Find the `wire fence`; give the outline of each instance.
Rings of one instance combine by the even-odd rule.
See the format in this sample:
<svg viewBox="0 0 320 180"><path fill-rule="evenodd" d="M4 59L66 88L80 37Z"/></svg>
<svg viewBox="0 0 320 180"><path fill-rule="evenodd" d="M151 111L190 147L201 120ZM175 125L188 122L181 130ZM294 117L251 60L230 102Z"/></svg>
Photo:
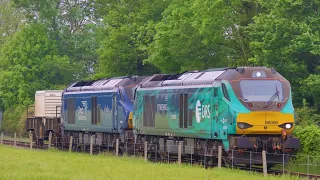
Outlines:
<svg viewBox="0 0 320 180"><path fill-rule="evenodd" d="M122 142L117 139L108 141L94 136L88 136L83 138L69 137L58 138L51 135L41 138L35 137L27 133L14 134L6 133L1 133L0 140L0 144L6 144L25 148L46 150L50 148L55 148L64 151L83 153L89 153L93 155L97 155L132 156L144 158L147 161L169 163L188 164L192 166L201 166L206 168L213 167L221 167L226 166L232 168L238 168L252 172L260 171L264 173L277 172L283 173L290 172L320 175L320 156L311 156L293 155L270 152L258 152L234 150L227 152L222 151L221 145L215 149L206 149L203 151L198 151L198 149L192 146L186 146L180 143L172 145L164 145L152 144L145 142L138 143Z"/></svg>

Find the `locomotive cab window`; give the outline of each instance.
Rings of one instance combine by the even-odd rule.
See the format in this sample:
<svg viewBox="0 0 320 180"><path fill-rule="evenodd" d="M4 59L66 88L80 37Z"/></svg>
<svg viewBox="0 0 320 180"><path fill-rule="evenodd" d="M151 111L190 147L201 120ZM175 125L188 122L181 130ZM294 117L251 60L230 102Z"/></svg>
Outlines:
<svg viewBox="0 0 320 180"><path fill-rule="evenodd" d="M275 96L276 97L272 100L275 101L282 101L284 100L283 93L282 85L280 81L276 80L243 80L239 82L241 83L240 84L243 100L247 102L253 101L258 102L268 102L271 97Z"/></svg>
<svg viewBox="0 0 320 180"><path fill-rule="evenodd" d="M133 100L133 92L131 87L125 87L125 92L130 101Z"/></svg>
<svg viewBox="0 0 320 180"><path fill-rule="evenodd" d="M119 94L121 102L122 101L124 101L124 98L121 90L119 90Z"/></svg>
<svg viewBox="0 0 320 180"><path fill-rule="evenodd" d="M218 88L214 88L214 97L218 97Z"/></svg>
<svg viewBox="0 0 320 180"><path fill-rule="evenodd" d="M192 110L188 108L188 94L180 94L179 99L179 106L180 104L179 111L179 120L180 128L187 128L188 126L192 126L192 114L193 114Z"/></svg>
<svg viewBox="0 0 320 180"><path fill-rule="evenodd" d="M229 101L230 101L229 95L225 84L223 82L222 84L222 89L224 97Z"/></svg>
<svg viewBox="0 0 320 180"><path fill-rule="evenodd" d="M143 125L146 127L154 127L155 123L155 113L156 109L155 100L155 96L144 96L143 99L144 104L143 121Z"/></svg>
<svg viewBox="0 0 320 180"><path fill-rule="evenodd" d="M66 102L67 108L67 122L70 124L75 124L75 115L76 105L75 100L74 98L71 98L67 99L67 104Z"/></svg>
<svg viewBox="0 0 320 180"><path fill-rule="evenodd" d="M92 97L91 100L92 105L91 114L92 124L99 124L100 122L100 105L97 105L97 97Z"/></svg>

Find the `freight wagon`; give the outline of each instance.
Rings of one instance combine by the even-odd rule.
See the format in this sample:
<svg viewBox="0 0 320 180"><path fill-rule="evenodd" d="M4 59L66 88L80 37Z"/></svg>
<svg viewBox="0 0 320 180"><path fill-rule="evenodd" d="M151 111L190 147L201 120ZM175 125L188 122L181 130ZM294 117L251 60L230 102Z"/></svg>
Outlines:
<svg viewBox="0 0 320 180"><path fill-rule="evenodd" d="M26 127L27 131L32 133L33 137L33 140L39 143L39 145L43 145L44 140L48 140L49 135L50 131L54 137L61 137L61 127L60 129L61 121L61 103L62 90L43 90L41 91L36 91L35 95L35 99L34 112L30 114L30 109L33 107L29 107L27 112Z"/></svg>

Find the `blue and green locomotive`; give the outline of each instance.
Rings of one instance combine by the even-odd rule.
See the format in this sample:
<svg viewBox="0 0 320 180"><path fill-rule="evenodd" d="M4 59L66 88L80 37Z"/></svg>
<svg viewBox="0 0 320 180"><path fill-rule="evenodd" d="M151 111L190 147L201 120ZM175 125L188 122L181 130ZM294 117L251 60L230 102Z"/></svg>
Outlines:
<svg viewBox="0 0 320 180"><path fill-rule="evenodd" d="M292 135L294 128L294 109L292 103L290 83L273 68L259 67L239 67L235 68L227 68L211 69L203 71L193 71L180 74L155 74L151 76L138 76L118 77L92 81L78 82L71 85L64 90L62 94L61 123L63 137L73 136L74 144L89 145L89 136L94 135L94 145L107 146L114 146L115 140L120 139L120 153L125 144L138 149L144 146L134 146L147 141L150 145L150 154L154 156L164 156L177 153L177 144L182 143L182 156L187 158L191 154L196 159L198 155L205 156L210 161L216 161L218 146L222 146L225 163L244 164L261 164L261 152L265 149L268 153L267 159L269 165L280 163L285 159L278 154L292 154L300 145L300 141ZM289 156L285 156L287 162Z"/></svg>
<svg viewBox="0 0 320 180"><path fill-rule="evenodd" d="M216 161L218 146L222 146L226 162L232 162L236 164L262 164L261 151L265 149L268 153L267 157L269 165L281 163L284 157L278 154L287 154L285 161L289 159L289 155L300 146L300 140L291 136L294 128L294 109L292 103L291 90L289 82L272 68L258 67L241 67L237 68L214 69L197 72L188 72L181 74L158 74L151 77L140 85L137 90L133 112L134 131L137 135L136 142L146 141L157 146L156 150L165 156L177 152L177 143L182 143L183 154L201 154L209 160Z"/></svg>

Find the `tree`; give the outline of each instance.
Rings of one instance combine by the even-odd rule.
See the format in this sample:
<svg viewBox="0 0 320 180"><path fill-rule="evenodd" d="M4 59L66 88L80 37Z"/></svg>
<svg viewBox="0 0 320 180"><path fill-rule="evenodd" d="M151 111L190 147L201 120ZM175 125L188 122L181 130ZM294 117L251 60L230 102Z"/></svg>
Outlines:
<svg viewBox="0 0 320 180"><path fill-rule="evenodd" d="M0 5L1 3L0 10L0 46L11 36L16 32L19 30L20 24L23 24L24 15L22 11L21 13L21 9L17 9L12 5L13 3L9 0L0 0Z"/></svg>
<svg viewBox="0 0 320 180"><path fill-rule="evenodd" d="M190 0L188 1L173 1L163 13L163 18L156 26L156 34L153 42L150 48L148 61L153 63L164 72L180 72L197 69L201 70L210 68L228 66L244 66L250 64L247 60L251 55L249 48L249 42L243 29L253 20L250 19L262 10L261 6L251 0L241 1L217 1L213 2L208 0Z"/></svg>
<svg viewBox="0 0 320 180"><path fill-rule="evenodd" d="M251 62L256 65L264 65L270 67L274 67L290 81L292 85L294 104L297 107L301 106L303 97L300 87L303 80L307 78L310 74L314 73L320 62L319 45L319 23L318 10L320 5L318 1L310 1L303 0L299 1L268 1L268 3L261 1L261 5L268 10L254 17L254 22L247 27L246 30L250 39L250 46L253 55L250 59Z"/></svg>
<svg viewBox="0 0 320 180"><path fill-rule="evenodd" d="M113 9L110 9L106 12L99 36L101 46L98 50L99 58L99 63L98 76L104 76L139 75L145 75L157 72L160 72L150 64L142 62L148 57L148 48L153 39L155 33L154 26L157 22L161 20L161 14L170 1L141 0L137 1L129 0L124 1L114 1L112 4Z"/></svg>
<svg viewBox="0 0 320 180"><path fill-rule="evenodd" d="M1 70L0 77L1 82L0 89L0 96L6 108L18 104L28 105L32 103L34 98L34 94L37 90L53 88L58 85L67 84L72 80L72 72L74 72L67 56L59 56L57 53L57 44L49 38L44 26L37 24L32 24L34 25L27 26L20 32L18 32L3 46L1 59L0 70Z"/></svg>
<svg viewBox="0 0 320 180"><path fill-rule="evenodd" d="M165 10L163 14L163 18L156 26L156 33L153 41L149 50L150 57L149 55L148 61L152 63L157 67L163 72L169 73L180 72L187 70L194 69L202 69L206 66L208 66L208 61L207 56L211 56L205 51L205 44L202 43L203 38L200 33L196 25L193 25L194 21L194 14L191 10L192 5L193 1L173 1Z"/></svg>
<svg viewBox="0 0 320 180"><path fill-rule="evenodd" d="M95 24L98 22L94 15L94 0L18 0L14 0L16 6L25 10L28 14L29 19L27 20L31 23L36 23L46 27L50 39L54 40L57 44L57 53L61 56L67 56L75 68L74 74L75 79L73 81L88 77L94 73L94 65L97 61L98 57L95 50L98 46L96 39L95 28L96 30Z"/></svg>
<svg viewBox="0 0 320 180"><path fill-rule="evenodd" d="M307 79L303 80L301 88L302 93L304 96L308 101L310 106L315 108L319 113L320 109L320 75L318 74L310 74L310 75ZM319 121L320 123L320 120Z"/></svg>

